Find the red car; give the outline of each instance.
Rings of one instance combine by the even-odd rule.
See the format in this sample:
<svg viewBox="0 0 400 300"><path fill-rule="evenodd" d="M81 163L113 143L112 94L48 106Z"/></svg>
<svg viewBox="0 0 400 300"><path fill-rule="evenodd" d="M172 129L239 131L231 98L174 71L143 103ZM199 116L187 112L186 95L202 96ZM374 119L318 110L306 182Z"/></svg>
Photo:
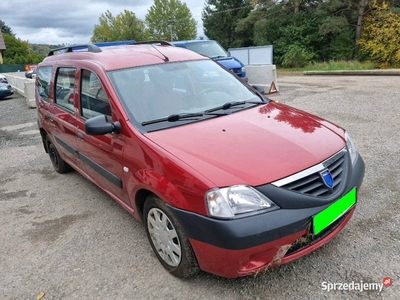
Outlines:
<svg viewBox="0 0 400 300"><path fill-rule="evenodd" d="M84 49L80 46L70 46L54 50L38 67L36 83L36 97L39 127L44 147L56 171L62 174L73 168L100 187L144 224L151 245L162 265L175 276L183 278L193 275L200 269L220 276L231 277L249 275L303 256L321 246L337 235L350 219L355 209L357 193L364 176L364 163L345 130L323 119L269 99L212 60L188 50L162 43L146 44L138 44L101 47L91 44Z"/></svg>

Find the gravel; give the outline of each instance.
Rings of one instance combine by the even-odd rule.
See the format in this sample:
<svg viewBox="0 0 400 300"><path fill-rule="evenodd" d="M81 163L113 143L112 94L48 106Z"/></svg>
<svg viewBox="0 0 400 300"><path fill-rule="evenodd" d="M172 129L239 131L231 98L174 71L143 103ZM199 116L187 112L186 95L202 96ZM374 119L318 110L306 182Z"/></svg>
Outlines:
<svg viewBox="0 0 400 300"><path fill-rule="evenodd" d="M366 172L363 185L359 192L357 209L351 221L337 237L323 247L307 256L288 264L248 277L233 279L226 279L203 273L190 280L182 281L168 274L157 260L146 238L144 228L106 194L76 172L61 175L54 172L49 159L43 149L36 123L36 110L27 108L24 99L16 95L0 101L0 234L1 238L0 257L0 293L2 299L34 299L44 291L44 299L274 299L400 299L400 187L400 145L399 141L400 123L400 90L399 77L311 76L279 76L278 81L279 94L273 94L271 98L321 116L346 128L351 135L366 164ZM394 283L381 291L324 291L321 283L380 283L387 275Z"/></svg>

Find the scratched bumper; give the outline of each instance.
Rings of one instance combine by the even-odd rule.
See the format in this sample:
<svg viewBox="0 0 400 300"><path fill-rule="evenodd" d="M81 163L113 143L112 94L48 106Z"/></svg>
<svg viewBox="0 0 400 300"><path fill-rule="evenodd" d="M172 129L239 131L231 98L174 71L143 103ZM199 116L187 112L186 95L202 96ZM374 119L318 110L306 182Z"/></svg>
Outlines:
<svg viewBox="0 0 400 300"><path fill-rule="evenodd" d="M312 235L311 230L312 216L319 212L321 208L309 208L301 210L280 210L268 213L268 216L263 214L236 220L217 220L172 208L176 216L180 219L187 234L200 267L204 271L220 276L234 278L234 277L250 275L272 267L285 263L303 256L317 249L337 235L350 219L354 211L355 205L348 212L318 235Z"/></svg>

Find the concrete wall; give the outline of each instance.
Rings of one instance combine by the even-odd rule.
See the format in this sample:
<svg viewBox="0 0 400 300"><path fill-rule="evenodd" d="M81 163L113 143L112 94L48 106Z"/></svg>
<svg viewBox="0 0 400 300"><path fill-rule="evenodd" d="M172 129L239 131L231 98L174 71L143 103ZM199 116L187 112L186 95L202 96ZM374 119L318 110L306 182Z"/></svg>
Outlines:
<svg viewBox="0 0 400 300"><path fill-rule="evenodd" d="M27 105L30 108L36 108L35 95L35 80L33 79L29 79L25 78L25 76L24 72L16 72L12 73L4 73L10 85L13 87L14 91L25 97Z"/></svg>
<svg viewBox="0 0 400 300"><path fill-rule="evenodd" d="M248 65L245 67L247 78L248 76L248 82L252 85L258 85L263 87L266 94L272 93L274 86L276 90L275 92L278 92L277 76L276 67L275 65Z"/></svg>

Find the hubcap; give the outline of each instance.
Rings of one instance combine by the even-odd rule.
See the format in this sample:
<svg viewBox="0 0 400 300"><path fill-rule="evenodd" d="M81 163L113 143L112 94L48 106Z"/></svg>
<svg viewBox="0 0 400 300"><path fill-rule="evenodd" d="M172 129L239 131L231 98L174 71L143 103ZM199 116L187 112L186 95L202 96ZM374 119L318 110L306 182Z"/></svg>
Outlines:
<svg viewBox="0 0 400 300"><path fill-rule="evenodd" d="M152 208L148 213L148 217L147 224L151 239L156 250L160 257L170 266L174 267L178 266L181 260L181 248L179 239L176 231L172 223L166 214L161 210L156 208Z"/></svg>

